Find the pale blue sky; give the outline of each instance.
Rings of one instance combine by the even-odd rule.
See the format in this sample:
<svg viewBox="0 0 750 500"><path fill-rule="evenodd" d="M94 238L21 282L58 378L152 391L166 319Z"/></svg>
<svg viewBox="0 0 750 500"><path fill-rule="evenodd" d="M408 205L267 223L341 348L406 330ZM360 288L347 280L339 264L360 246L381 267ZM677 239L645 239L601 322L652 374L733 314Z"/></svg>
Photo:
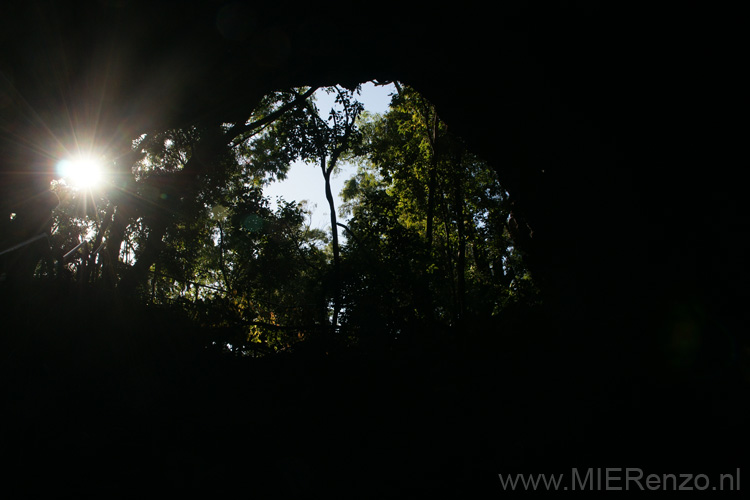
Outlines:
<svg viewBox="0 0 750 500"><path fill-rule="evenodd" d="M281 196L288 201L293 200L297 201L308 200L308 205L312 210L312 226L326 230L330 230L330 214L325 196L325 183L319 166L297 162L291 166L288 176L284 181L274 182L264 189L264 194L270 198L273 207L277 196ZM358 100L364 104L366 110L372 113L384 113L387 109L391 99L390 95L394 90L393 85L383 86L376 86L371 83L362 84L362 90ZM345 181L353 175L356 167L342 164L339 172L332 177L332 191L337 198L336 203L337 210L341 203L339 195ZM333 96L319 90L316 94L318 107L323 115L327 115L333 102Z"/></svg>

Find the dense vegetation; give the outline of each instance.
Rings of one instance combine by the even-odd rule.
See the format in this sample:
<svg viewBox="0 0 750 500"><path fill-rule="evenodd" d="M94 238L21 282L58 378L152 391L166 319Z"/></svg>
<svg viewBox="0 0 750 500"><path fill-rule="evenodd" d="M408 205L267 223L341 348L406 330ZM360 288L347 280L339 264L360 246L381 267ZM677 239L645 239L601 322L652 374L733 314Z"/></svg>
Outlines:
<svg viewBox="0 0 750 500"><path fill-rule="evenodd" d="M608 473L604 468L638 467L646 474L697 474L707 490L747 462L750 365L746 305L748 234L744 185L736 174L735 109L733 31L707 9L624 9L599 2L512 3L445 9L363 3L315 3L299 10L283 2L49 2L4 2L0 75L0 450L3 490L123 496L237 493L263 498L496 498L510 494L498 481L499 473ZM338 201L328 192L332 220L319 232L299 199L268 200L269 184L296 161L328 183L347 162L358 168ZM97 188L52 181L57 161L76 151L95 151L108 170ZM369 117L357 103L356 82L374 79L408 82L431 102L401 84L386 115ZM338 99L332 116L321 95Z"/></svg>
<svg viewBox="0 0 750 500"><path fill-rule="evenodd" d="M716 398L703 378L685 385L677 376L697 358L698 348L683 318L660 386L639 374L640 365L610 378L591 378L591 371L628 351L591 356L604 341L570 334L579 324L569 310L548 306L523 248L532 230L514 214L514 201L485 160L473 154L439 117L438 110L412 88L395 82L391 105L383 116L365 112L354 88L296 89L268 94L247 119L236 123L200 121L181 129L146 131L109 162L104 187L83 188L57 179L44 199L4 223L2 300L10 312L2 338L4 412L12 423L0 433L1 446L16 460L10 470L21 491L44 490L34 471L46 469L55 484L67 490L85 491L156 485L171 491L250 489L289 498L305 492L360 492L374 470L384 479L369 492L372 499L448 492L459 497L498 490L496 471L554 470L596 460L641 457L642 443L658 435L666 450L688 460L731 439L733 424L685 442L691 421L666 420L687 411L694 394L708 402ZM312 228L305 203L282 199L275 205L263 192L270 182L285 177L295 160L321 171L331 214L328 230ZM706 363L708 373L724 391L741 390L733 371ZM357 167L346 183L337 207L330 180L345 161ZM611 413L638 423L611 435ZM664 416L657 427L639 413L643 404ZM316 90L334 97L333 109L317 109ZM721 408L727 415L742 415L743 402L737 399ZM663 454L655 453L645 465L659 464ZM664 386L676 394L664 399ZM23 235L18 227L38 229Z"/></svg>
<svg viewBox="0 0 750 500"><path fill-rule="evenodd" d="M460 138L452 135L434 107L411 88L397 84L389 111L384 116L364 113L356 90L334 87L319 90L335 97L332 110L318 110L312 88L267 95L245 123L201 123L182 129L145 133L135 140L129 154L112 162L111 183L105 188L81 189L56 180L52 189L62 201L54 211L50 239L52 253L39 261L35 277L69 281L77 286L110 289L150 305L182 311L194 324L213 333L210 343L244 356L284 351L304 339L314 338L349 344L386 345L398 339L434 340L472 323L488 321L513 303L532 304L537 298L535 286L510 235L511 203L494 170L466 149ZM287 173L291 163L301 159L322 172L332 216L328 233L311 227L306 207L296 200L281 200L276 208L263 193L264 186ZM357 163L357 174L346 182L343 205L336 208L329 179L343 161ZM337 213L349 219L347 224L338 222ZM84 242L64 260L62 255Z"/></svg>
<svg viewBox="0 0 750 500"><path fill-rule="evenodd" d="M55 485L82 491L153 484L172 491L249 489L288 498L311 492L362 493L374 470L383 480L369 492L369 498L390 498L449 492L463 499L479 492L498 492L497 471L561 470L572 465L642 456L642 443L658 437L665 450L638 464L660 466L664 455L692 459L732 439L734 423L685 441L692 420L673 420L689 411L696 397L713 409L716 391L742 390L720 343L701 360L690 309L676 309L674 336L665 343L668 365L652 350L647 366L633 365L625 372L601 367L629 354L626 348L606 352L606 326L588 324L598 337L576 335L582 312L548 304L549 291L534 273L533 259L523 251L532 231L514 212L515 202L485 159L474 155L439 117L439 110L411 87L395 82L390 108L382 115L370 115L359 101L357 87L302 88L268 94L245 120L233 122L198 121L184 128L143 132L108 162L103 185L84 188L59 178L34 206L6 220L1 297L9 312L1 338L3 411L12 423L0 432L0 443L16 460L10 470L22 492L45 488L34 480L37 469L48 470ZM326 231L311 226L309 208L298 200L270 200L263 190L299 160L321 173L331 216ZM330 180L345 162L356 167L336 203ZM742 415L743 401L738 397L720 408L727 415ZM690 366L700 366L707 375L682 382ZM611 420L614 413L620 421L637 422L612 434ZM321 91L333 98L332 109L317 109ZM640 412L646 406L663 417L656 424ZM642 373L661 373L659 385ZM724 473L734 462L715 462ZM613 377L591 377L599 369ZM37 229L24 235L17 227Z"/></svg>
<svg viewBox="0 0 750 500"><path fill-rule="evenodd" d="M490 358L510 351L486 348L492 343L529 342L515 318L532 313L541 296L511 235L518 232L508 194L488 164L471 153L440 119L434 106L407 85L395 84L390 109L381 116L364 111L356 88L295 89L268 94L244 122L199 122L182 129L150 131L134 138L129 149L107 160L104 184L83 188L62 177L52 183L48 204L39 204L39 228L48 235L3 254L3 302L13 311L0 345L4 359L5 412L15 424L0 435L4 447L16 456L13 475L23 491L33 490L33 470L62 460L90 472L84 479L65 467L54 468L54 483L88 491L139 476L168 489L201 487L217 491L248 483L255 490L295 496L303 489L323 486L309 474L321 474L341 487L361 484L363 472L384 468L398 455L418 468L403 469L381 495L445 465L451 454L431 453L426 442L447 422L459 418L458 398L486 389L487 370L510 370L518 362L498 364ZM271 182L285 177L294 161L303 161L323 176L331 217L327 230L311 227L309 208L298 200L270 200L263 190ZM330 180L346 161L357 170L341 192L342 204L337 207ZM333 109L317 109L316 90L333 97ZM469 405L471 418L493 418L482 403ZM469 486L467 463L455 480ZM354 453L358 461L341 464L341 453ZM19 221L10 219L8 235Z"/></svg>

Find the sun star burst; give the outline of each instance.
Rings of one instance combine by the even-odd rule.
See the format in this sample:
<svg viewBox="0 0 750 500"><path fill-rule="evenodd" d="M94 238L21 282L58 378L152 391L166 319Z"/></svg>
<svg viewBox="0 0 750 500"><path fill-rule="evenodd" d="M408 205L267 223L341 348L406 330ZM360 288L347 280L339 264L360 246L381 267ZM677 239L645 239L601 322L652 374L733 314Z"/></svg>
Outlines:
<svg viewBox="0 0 750 500"><path fill-rule="evenodd" d="M102 177L102 168L101 163L91 156L81 156L64 160L58 165L58 171L68 184L80 189L92 189L100 184Z"/></svg>

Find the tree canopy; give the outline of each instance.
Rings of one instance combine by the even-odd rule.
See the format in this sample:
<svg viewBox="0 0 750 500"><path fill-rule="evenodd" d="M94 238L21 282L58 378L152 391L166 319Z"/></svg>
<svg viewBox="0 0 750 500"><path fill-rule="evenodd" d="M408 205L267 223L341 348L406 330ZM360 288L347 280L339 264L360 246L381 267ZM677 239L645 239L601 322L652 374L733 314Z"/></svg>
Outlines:
<svg viewBox="0 0 750 500"><path fill-rule="evenodd" d="M198 326L212 333L207 343L240 355L258 355L287 350L306 338L324 338L347 345L372 342L386 345L398 339L419 337L421 342L490 319L513 303L533 304L538 298L535 285L511 234L510 201L492 167L471 153L440 119L436 108L412 88L396 83L390 108L383 116L364 112L356 89L339 87L291 89L267 95L245 121L232 123L199 122L185 128L147 132L133 139L131 150L107 164L108 183L85 189L58 179L50 188L60 199L48 229L51 251L37 255L33 279L67 280L72 286L108 289L150 305L180 310ZM264 185L286 176L291 162L303 160L322 172L331 215L329 232L310 227L308 209L302 204L281 199L275 209L263 192ZM336 207L329 179L342 161L357 164L356 174L346 182L340 207ZM334 95L333 108L320 111L315 104L315 90ZM348 224L338 223L337 212L348 218ZM347 234L344 243L339 241L339 230Z"/></svg>

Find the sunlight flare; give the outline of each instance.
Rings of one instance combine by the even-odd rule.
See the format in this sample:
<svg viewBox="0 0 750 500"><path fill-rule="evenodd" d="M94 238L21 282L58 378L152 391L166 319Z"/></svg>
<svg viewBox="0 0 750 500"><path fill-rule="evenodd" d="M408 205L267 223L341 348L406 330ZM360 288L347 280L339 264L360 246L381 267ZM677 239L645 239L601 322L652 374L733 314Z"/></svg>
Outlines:
<svg viewBox="0 0 750 500"><path fill-rule="evenodd" d="M97 187L102 179L102 166L100 162L91 156L80 156L61 161L58 166L58 172L69 185L81 189L91 189Z"/></svg>

